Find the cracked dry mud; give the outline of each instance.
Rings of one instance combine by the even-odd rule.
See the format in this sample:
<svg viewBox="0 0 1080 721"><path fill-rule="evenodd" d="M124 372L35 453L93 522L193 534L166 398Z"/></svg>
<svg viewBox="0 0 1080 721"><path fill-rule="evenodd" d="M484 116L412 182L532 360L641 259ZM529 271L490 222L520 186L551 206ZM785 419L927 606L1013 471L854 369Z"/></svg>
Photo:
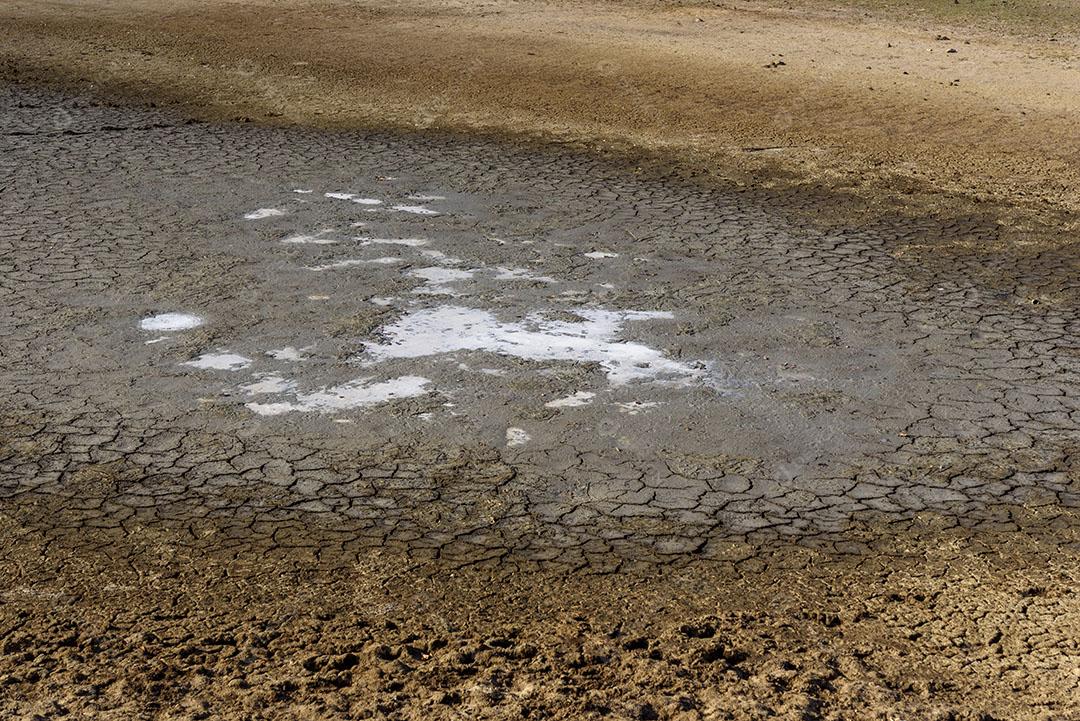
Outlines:
<svg viewBox="0 0 1080 721"><path fill-rule="evenodd" d="M0 711L11 717L192 718L585 718L1080 718L1075 527L1080 456L1075 253L1069 247L1002 247L995 227L979 219L887 218L862 228L823 227L801 220L821 199L708 189L579 154L521 149L458 138L320 132L184 122L169 115L8 87L0 94L0 324L0 480L4 593L0 607Z"/></svg>

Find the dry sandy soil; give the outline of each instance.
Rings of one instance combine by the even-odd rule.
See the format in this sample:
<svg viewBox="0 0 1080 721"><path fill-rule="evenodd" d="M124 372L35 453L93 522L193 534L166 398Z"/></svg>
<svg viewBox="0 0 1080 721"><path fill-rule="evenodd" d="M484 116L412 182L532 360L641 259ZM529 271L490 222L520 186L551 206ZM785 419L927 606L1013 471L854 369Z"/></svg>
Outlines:
<svg viewBox="0 0 1080 721"><path fill-rule="evenodd" d="M1080 39L1076 4L723 3L353 2L9 1L0 6L0 80L95 93L70 104L32 90L4 95L0 335L14 339L0 348L0 716L21 719L481 719L1080 719L1080 611L1075 252L1080 195ZM481 427L461 461L443 448L391 448L390 441L434 442L438 431L410 435L422 408L393 407L363 439L389 448L377 461L333 423L251 420L234 401L198 397L220 388L176 363L218 343L244 343L247 321L283 337L325 327L323 384L388 311L354 308L367 280L324 281L343 301L310 312L306 256L239 218L292 192L284 178L376 188L398 198L433 188L451 197L442 219L390 217L380 231L432 235L479 268L531 263L528 246L477 250L474 230L604 244L605 276L569 250L528 268L595 289L603 279L621 309L649 298L697 318L647 336L664 349L723 347L732 315L759 303L822 315L802 336L764 315L730 333L762 343L747 368L764 373L787 348L794 364L817 352L834 371L865 360L834 339L878 340L897 373L869 384L853 412L831 391L796 398L838 429L825 448L785 398L753 461L718 453L730 476L695 467L731 518L835 521L808 488L779 489L767 452L800 444L801 458L847 464L852 428L874 427L896 445L878 466L840 469L853 504L869 469L908 480L877 513L799 544L750 530L686 546L696 527L615 516L597 508L679 510L682 476L668 476L636 502L611 502L631 461L598 452L565 472L587 500L550 491L553 461L492 445ZM146 346L134 327L142 312L199 301L220 326L174 343ZM538 380L508 365L515 382L493 405L479 390L466 403L503 409L587 376L579 370ZM688 401L685 458L700 460L730 417ZM300 233L351 220L328 198L271 220ZM627 415L613 432L639 439L641 463L680 426ZM601 411L581 425L558 426L545 452L592 435ZM509 306L507 289L486 275L462 293ZM381 169L403 156L424 168L394 186ZM386 271L378 292L410 300L408 280ZM713 269L743 296L714 298L703 273ZM339 160L334 137L305 130L387 132L349 139ZM463 135L518 149L506 159L488 145L462 146ZM539 283L520 302L555 304ZM659 260L647 273L629 263L654 250ZM555 206L534 202L533 187L547 187ZM889 413L925 402L925 417ZM572 147L554 160L546 159L544 144ZM730 502L743 483L761 495Z"/></svg>
<svg viewBox="0 0 1080 721"><path fill-rule="evenodd" d="M81 2L13 0L0 9L0 53L7 78L89 83L99 89L145 100L178 101L198 116L339 127L441 128L663 151L663 158L723 177L791 182L886 195L901 205L925 206L957 193L981 210L987 201L1005 201L1007 216L1030 210L1058 227L1080 208L1080 81L1080 44L1075 7L1069 3L929 4L902 8L881 4L756 3L692 4L466 1L456 2L259 2L108 0Z"/></svg>
<svg viewBox="0 0 1080 721"><path fill-rule="evenodd" d="M1014 532L973 545L968 537L934 531L918 544L899 539L873 547L868 558L844 561L804 549L757 555L737 563L711 563L612 575L573 575L476 569L427 575L423 570L375 554L360 565L339 565L327 557L215 559L160 537L157 544L87 553L84 542L79 551L47 552L37 539L22 535L22 574L4 593L1 711L9 718L322 719L386 718L485 719L920 719L972 721L1076 718L1078 609L1075 561L1061 560L1059 546ZM65 573L79 581L62 583L55 569L70 564L84 566ZM1059 524L1058 539L1071 533Z"/></svg>

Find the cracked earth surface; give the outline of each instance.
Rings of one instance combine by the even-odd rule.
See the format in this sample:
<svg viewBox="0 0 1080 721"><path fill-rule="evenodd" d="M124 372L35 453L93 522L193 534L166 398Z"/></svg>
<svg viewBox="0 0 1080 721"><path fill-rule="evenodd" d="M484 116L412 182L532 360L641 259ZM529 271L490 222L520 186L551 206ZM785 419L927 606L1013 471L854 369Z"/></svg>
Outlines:
<svg viewBox="0 0 1080 721"><path fill-rule="evenodd" d="M731 192L643 174L581 154L520 149L457 138L325 132L189 123L167 115L8 87L0 95L0 325L0 494L5 556L4 705L11 714L269 715L474 717L828 717L871 707L877 714L1076 717L1075 507L1080 503L1080 414L1076 260L1070 247L1002 248L996 227L979 219L893 218L856 228L814 226L790 195L774 209L766 192ZM978 655L947 630L958 614L992 651ZM812 619L797 631L772 637L789 613ZM214 638L190 630L207 619L218 608ZM91 690L43 693L51 679ZM556 684L552 669L592 668ZM301 683L272 660L296 659ZM938 659L912 673L908 654ZM541 583L552 598L523 601ZM594 598L617 599L625 619Z"/></svg>

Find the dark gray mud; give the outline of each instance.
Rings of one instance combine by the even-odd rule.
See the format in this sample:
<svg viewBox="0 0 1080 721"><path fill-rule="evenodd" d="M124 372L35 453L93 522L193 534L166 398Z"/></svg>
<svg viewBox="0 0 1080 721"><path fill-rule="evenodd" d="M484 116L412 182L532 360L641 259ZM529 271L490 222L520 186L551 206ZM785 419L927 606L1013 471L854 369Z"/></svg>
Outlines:
<svg viewBox="0 0 1080 721"><path fill-rule="evenodd" d="M1077 430L1075 275L1051 252L999 276L991 272L1007 252L959 263L953 252L907 259L911 246L994 243L994 228L917 224L823 232L782 220L750 194L714 192L632 176L579 155L534 155L470 142L186 124L152 112L100 107L8 89L4 103L4 453L4 499L23 515L31 500L117 531L143 524L240 521L251 531L310 518L352 533L354 544L399 545L421 556L466 562L510 556L576 565L638 554L710 554L715 541L832 537L853 522L902 523L930 511L965 527L1009 528L1011 507L1075 507ZM166 311L199 315L203 325L175 333L142 330L141 320ZM245 215L267 207L283 214L248 220ZM394 206L431 208L439 216L389 209ZM378 205L325 196L349 192Z"/></svg>

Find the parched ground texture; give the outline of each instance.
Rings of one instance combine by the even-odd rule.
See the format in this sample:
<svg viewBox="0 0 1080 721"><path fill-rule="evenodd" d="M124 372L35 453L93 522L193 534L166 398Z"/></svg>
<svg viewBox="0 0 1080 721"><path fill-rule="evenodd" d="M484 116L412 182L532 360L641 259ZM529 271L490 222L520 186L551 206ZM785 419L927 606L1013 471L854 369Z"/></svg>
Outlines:
<svg viewBox="0 0 1080 721"><path fill-rule="evenodd" d="M878 214L872 222L844 223L845 195L708 185L580 152L532 149L448 135L335 132L193 122L173 115L7 85L0 96L0 325L0 574L0 712L12 718L787 718L1078 719L1080 612L1077 600L1078 415L1076 253L1067 231L1022 241L993 214ZM197 316L197 327L161 331L143 322L165 312Z"/></svg>
<svg viewBox="0 0 1080 721"><path fill-rule="evenodd" d="M958 194L981 212L999 211L1014 223L1062 226L1076 232L1080 193L1080 136L1075 132L1080 105L1080 17L1072 0L945 1L839 0L695 2L484 0L178 0L165 4L151 0L11 0L0 7L0 78L58 83L146 101L180 103L193 117L333 128L423 128L653 150L664 158L747 183L839 188L864 198L886 197L899 206L935 208Z"/></svg>

